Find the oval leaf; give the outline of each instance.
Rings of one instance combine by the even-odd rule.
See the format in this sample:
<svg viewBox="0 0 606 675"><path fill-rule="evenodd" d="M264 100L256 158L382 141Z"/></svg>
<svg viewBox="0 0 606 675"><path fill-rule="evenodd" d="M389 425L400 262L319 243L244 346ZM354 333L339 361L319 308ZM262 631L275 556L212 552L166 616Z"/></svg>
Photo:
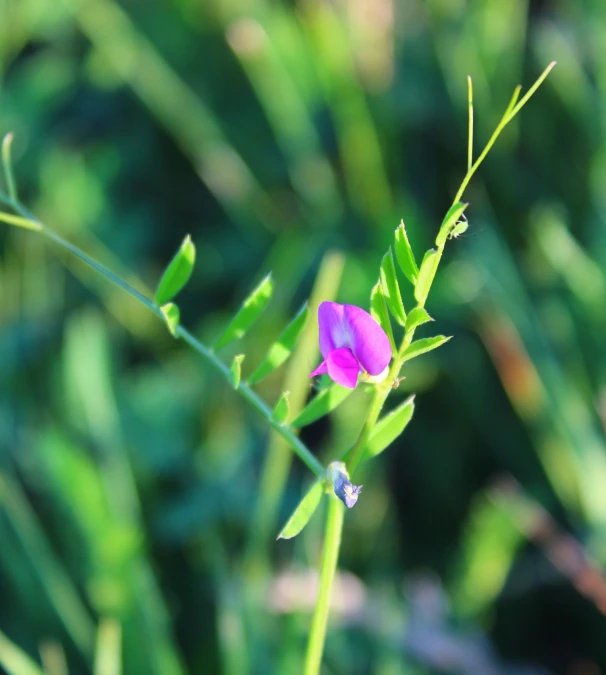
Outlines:
<svg viewBox="0 0 606 675"><path fill-rule="evenodd" d="M159 305L163 305L173 299L182 289L188 281L193 271L195 260L195 247L188 234L183 241L180 248L167 267L159 283L155 296L155 302Z"/></svg>
<svg viewBox="0 0 606 675"><path fill-rule="evenodd" d="M414 292L415 298L420 306L424 305L430 290L437 268L441 255L441 253L431 248L425 255L422 262Z"/></svg>
<svg viewBox="0 0 606 675"><path fill-rule="evenodd" d="M248 380L250 384L256 384L269 375L285 362L290 355L306 323L309 311L307 303L299 312L281 334L276 342L271 346L262 362L257 367Z"/></svg>
<svg viewBox="0 0 606 675"><path fill-rule="evenodd" d="M386 303L397 322L404 326L406 321L406 315L399 288L391 247L382 259L380 271L381 284Z"/></svg>
<svg viewBox="0 0 606 675"><path fill-rule="evenodd" d="M285 391L280 398L277 403L273 411L272 416L274 420L280 424L284 424L288 417L290 412L289 403L290 391Z"/></svg>
<svg viewBox="0 0 606 675"><path fill-rule="evenodd" d="M160 311L161 311L163 315L168 328L173 337L177 337L176 331L179 325L180 321L180 312L178 307L173 303L168 303L160 307Z"/></svg>
<svg viewBox="0 0 606 675"><path fill-rule="evenodd" d="M329 413L341 404L354 390L342 387L336 383L319 392L295 419L290 425L294 427L301 427L306 426Z"/></svg>
<svg viewBox="0 0 606 675"><path fill-rule="evenodd" d="M408 314L406 324L406 332L409 332L419 326L425 323L433 321L433 320L429 315L424 308L420 307L416 307Z"/></svg>
<svg viewBox="0 0 606 675"><path fill-rule="evenodd" d="M438 248L442 248L454 227L458 224L458 222L468 205L467 203L459 202L450 207L442 223L435 242Z"/></svg>
<svg viewBox="0 0 606 675"><path fill-rule="evenodd" d="M410 243L409 243L403 219L395 232L395 252L397 261L400 268L410 282L414 285L416 284L419 272Z"/></svg>
<svg viewBox="0 0 606 675"><path fill-rule="evenodd" d="M371 290L370 311L371 315L383 329L389 338L393 354L396 354L396 349L389 315L382 288L380 279Z"/></svg>
<svg viewBox="0 0 606 675"><path fill-rule="evenodd" d="M320 479L314 483L303 498L299 503L279 534L277 539L289 539L295 536L302 531L319 505L322 496L325 490L324 479Z"/></svg>
<svg viewBox="0 0 606 675"><path fill-rule="evenodd" d="M366 447L364 455L364 461L376 456L384 450L402 433L412 417L414 410L414 394L403 402L402 404L378 421L372 432Z"/></svg>
<svg viewBox="0 0 606 675"><path fill-rule="evenodd" d="M265 308L270 300L273 290L273 282L269 273L246 299L237 313L215 344L215 349L220 349L234 341L243 337Z"/></svg>
<svg viewBox="0 0 606 675"><path fill-rule="evenodd" d="M232 362L230 369L230 380L233 387L236 391L239 387L241 379L241 365L245 357L245 354L240 354L235 356Z"/></svg>
<svg viewBox="0 0 606 675"><path fill-rule="evenodd" d="M452 336L446 336L441 335L437 336L425 338L413 342L405 351L403 355L403 362L410 360L420 355L436 349L450 340Z"/></svg>

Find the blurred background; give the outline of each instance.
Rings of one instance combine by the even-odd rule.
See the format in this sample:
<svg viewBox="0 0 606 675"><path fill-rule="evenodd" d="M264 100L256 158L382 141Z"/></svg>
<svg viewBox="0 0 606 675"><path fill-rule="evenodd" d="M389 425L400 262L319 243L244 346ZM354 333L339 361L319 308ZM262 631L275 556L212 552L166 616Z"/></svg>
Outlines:
<svg viewBox="0 0 606 675"><path fill-rule="evenodd" d="M421 331L455 336L445 347L411 363L390 405L417 391L415 415L404 436L364 471L362 500L348 513L323 671L326 675L539 674L596 675L606 671L606 437L606 275L606 4L600 0L0 0L0 134L15 131L14 154L20 197L43 222L143 290L152 288L187 232L198 246L197 270L180 300L183 323L211 343L247 293L271 269L276 283L276 296L250 336L223 355L245 352L248 374L307 296L367 306L380 261L402 217L418 259L429 246L466 170L466 75L474 79L477 156L519 84L527 88L553 58L559 65L500 139L466 193L470 228L449 245L427 308L437 323ZM219 376L132 299L34 233L4 226L0 228L0 662L10 675L120 672L161 675L300 673L323 529L319 511L299 538L276 542L274 537L310 481L309 473ZM322 459L333 459L354 439L367 395L358 390L334 414L304 430L303 439ZM316 331L311 323L293 360L258 387L270 404L288 387L295 409L310 395L307 374L317 363Z"/></svg>

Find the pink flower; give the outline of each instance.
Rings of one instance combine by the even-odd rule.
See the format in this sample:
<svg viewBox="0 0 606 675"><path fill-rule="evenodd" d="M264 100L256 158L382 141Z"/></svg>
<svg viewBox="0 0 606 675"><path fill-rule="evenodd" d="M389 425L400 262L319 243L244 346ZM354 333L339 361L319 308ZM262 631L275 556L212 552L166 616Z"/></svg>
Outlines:
<svg viewBox="0 0 606 675"><path fill-rule="evenodd" d="M324 361L309 375L311 377L327 373L332 380L346 388L355 388L360 374L375 376L381 375L386 369L392 357L391 345L386 334L377 322L365 311L359 307L331 302L322 302L318 310L319 332L319 345Z"/></svg>

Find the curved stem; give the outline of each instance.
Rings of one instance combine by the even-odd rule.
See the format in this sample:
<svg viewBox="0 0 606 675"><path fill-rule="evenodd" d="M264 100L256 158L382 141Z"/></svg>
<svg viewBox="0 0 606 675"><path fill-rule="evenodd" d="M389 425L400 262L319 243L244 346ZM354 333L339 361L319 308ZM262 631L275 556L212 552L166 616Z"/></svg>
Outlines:
<svg viewBox="0 0 606 675"><path fill-rule="evenodd" d="M333 582L337 566L344 518L345 506L335 495L330 495L327 513L326 524L317 602L314 610L305 660L304 675L318 675L320 671L329 613Z"/></svg>
<svg viewBox="0 0 606 675"><path fill-rule="evenodd" d="M48 228L42 223L27 209L19 202L0 194L0 201L8 206L25 218L38 226L37 230L42 234L65 250L71 253L107 279L115 284L144 306L151 312L164 321L163 313L155 303L100 263L95 260L78 248ZM311 452L289 427L279 423L273 418L272 411L247 383L241 383L238 390L245 399L264 417L268 424L284 438L295 453L317 477L322 477L325 472L324 466ZM180 325L175 329L175 337L181 338L230 382L230 369L210 348L201 342L185 328Z"/></svg>

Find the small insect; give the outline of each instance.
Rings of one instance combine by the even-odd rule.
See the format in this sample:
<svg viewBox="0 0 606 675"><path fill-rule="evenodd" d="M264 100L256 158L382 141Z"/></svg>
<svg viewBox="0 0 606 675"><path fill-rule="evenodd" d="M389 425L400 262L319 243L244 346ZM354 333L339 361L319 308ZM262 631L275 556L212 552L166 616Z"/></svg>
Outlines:
<svg viewBox="0 0 606 675"><path fill-rule="evenodd" d="M401 376L403 377L397 377L392 386L394 390L398 389L398 388L402 381L406 379L405 376Z"/></svg>
<svg viewBox="0 0 606 675"><path fill-rule="evenodd" d="M468 220L464 214L462 214L461 219L457 222L448 235L449 239L457 238L467 230L469 226Z"/></svg>

